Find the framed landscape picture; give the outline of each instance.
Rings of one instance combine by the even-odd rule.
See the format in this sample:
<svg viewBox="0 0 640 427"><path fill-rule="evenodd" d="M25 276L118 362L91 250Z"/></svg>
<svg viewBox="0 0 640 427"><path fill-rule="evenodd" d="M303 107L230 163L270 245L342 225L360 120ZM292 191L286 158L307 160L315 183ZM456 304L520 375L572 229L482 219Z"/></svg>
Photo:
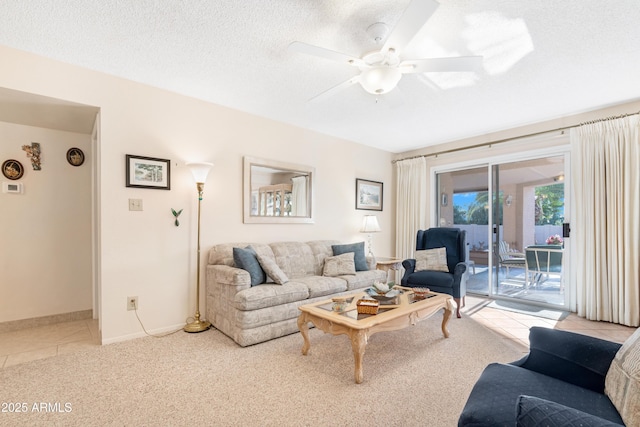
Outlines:
<svg viewBox="0 0 640 427"><path fill-rule="evenodd" d="M370 210L383 211L383 183L381 182L360 179L356 178L356 209L365 210Z"/></svg>
<svg viewBox="0 0 640 427"><path fill-rule="evenodd" d="M170 190L170 160L155 158L130 155L126 155L126 187L134 187L156 189Z"/></svg>

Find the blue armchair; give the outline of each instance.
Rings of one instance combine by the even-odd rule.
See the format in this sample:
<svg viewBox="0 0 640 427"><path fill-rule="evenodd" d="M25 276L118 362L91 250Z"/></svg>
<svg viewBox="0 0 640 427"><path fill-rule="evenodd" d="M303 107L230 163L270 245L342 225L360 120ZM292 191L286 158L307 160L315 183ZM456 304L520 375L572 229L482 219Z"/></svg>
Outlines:
<svg viewBox="0 0 640 427"><path fill-rule="evenodd" d="M616 343L570 332L533 326L530 330L530 353L522 359L509 364L493 363L487 366L474 386L458 421L458 427L531 426L623 426L624 422L614 405L604 392L607 373L610 365L621 345Z"/></svg>
<svg viewBox="0 0 640 427"><path fill-rule="evenodd" d="M440 292L452 295L456 303L456 316L460 319L460 308L464 306L464 298L466 294L466 273L467 269L466 256L467 251L466 236L466 231L455 228L446 228L442 227L417 231L416 250L424 250L445 247L447 255L447 266L449 271L415 271L416 259L407 259L402 262L405 272L401 280L402 286L411 287L426 287L435 292Z"/></svg>

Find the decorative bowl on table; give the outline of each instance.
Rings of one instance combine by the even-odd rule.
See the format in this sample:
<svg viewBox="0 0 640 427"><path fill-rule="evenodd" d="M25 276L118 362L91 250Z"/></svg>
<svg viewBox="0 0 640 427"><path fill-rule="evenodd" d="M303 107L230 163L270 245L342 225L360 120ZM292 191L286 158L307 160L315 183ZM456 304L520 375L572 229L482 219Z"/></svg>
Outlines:
<svg viewBox="0 0 640 427"><path fill-rule="evenodd" d="M400 290L394 289L395 283L378 282L374 282L373 286L367 289L367 294L373 298L379 301L388 301L394 298L400 294Z"/></svg>
<svg viewBox="0 0 640 427"><path fill-rule="evenodd" d="M427 288L413 287L412 290L414 294L414 298L417 299L425 299L428 294L429 294L431 289Z"/></svg>

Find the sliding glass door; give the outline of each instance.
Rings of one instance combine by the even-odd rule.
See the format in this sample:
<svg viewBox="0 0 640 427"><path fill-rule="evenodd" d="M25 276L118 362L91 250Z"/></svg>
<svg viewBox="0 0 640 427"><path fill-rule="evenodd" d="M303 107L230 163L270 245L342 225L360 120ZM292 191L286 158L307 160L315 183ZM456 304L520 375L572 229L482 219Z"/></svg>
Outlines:
<svg viewBox="0 0 640 427"><path fill-rule="evenodd" d="M568 213L565 208L568 194L565 184L565 155L561 154L510 162L498 162L437 174L439 225L457 227L467 231L468 253L468 267L467 292L499 298L517 299L555 307L567 307L570 302L566 286L568 269L568 243L563 236L564 225L568 220Z"/></svg>

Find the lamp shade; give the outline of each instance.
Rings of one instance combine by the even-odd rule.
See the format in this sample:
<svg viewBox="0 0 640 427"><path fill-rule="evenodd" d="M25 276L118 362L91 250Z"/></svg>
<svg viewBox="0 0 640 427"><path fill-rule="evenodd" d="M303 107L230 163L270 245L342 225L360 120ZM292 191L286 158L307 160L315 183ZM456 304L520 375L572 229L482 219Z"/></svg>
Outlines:
<svg viewBox="0 0 640 427"><path fill-rule="evenodd" d="M204 183L211 168L213 167L213 163L199 162L191 162L186 164L186 166L189 167L194 177L195 183Z"/></svg>
<svg viewBox="0 0 640 427"><path fill-rule="evenodd" d="M365 215L363 221L363 225L361 230L360 231L364 233L367 233L380 232L381 230L377 220L377 217L374 215Z"/></svg>

